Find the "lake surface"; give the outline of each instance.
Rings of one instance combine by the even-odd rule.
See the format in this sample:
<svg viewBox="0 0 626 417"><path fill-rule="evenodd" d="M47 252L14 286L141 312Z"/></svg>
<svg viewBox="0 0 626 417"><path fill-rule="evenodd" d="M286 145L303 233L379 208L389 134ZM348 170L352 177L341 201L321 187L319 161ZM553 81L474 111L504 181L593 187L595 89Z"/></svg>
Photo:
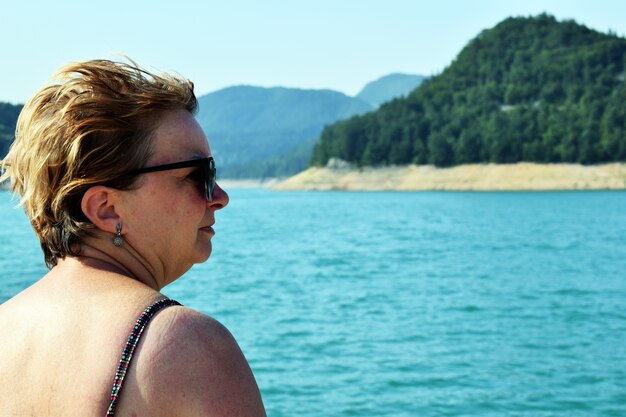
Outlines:
<svg viewBox="0 0 626 417"><path fill-rule="evenodd" d="M260 190L231 190L231 204L217 215L213 257L162 292L223 322L237 338L255 373L269 416L564 416L626 416L626 192L462 193L415 193L273 192ZM5 191L0 193L0 303L44 274L43 257L26 219Z"/></svg>

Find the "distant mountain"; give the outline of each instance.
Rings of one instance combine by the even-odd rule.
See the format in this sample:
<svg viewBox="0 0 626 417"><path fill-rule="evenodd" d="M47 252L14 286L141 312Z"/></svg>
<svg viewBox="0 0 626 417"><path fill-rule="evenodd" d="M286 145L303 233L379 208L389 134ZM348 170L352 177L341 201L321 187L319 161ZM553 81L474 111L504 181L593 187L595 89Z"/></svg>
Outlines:
<svg viewBox="0 0 626 417"><path fill-rule="evenodd" d="M306 168L310 162L314 147L324 126L375 110L379 103L408 94L424 77L402 74L392 74L368 84L357 97L350 97L337 91L327 90L308 90L282 87L268 88L249 86L233 86L199 97L200 108L197 119L207 134L219 166L218 175L223 178L260 178L290 176ZM22 106L0 103L0 157L5 155L13 137L17 118Z"/></svg>
<svg viewBox="0 0 626 417"><path fill-rule="evenodd" d="M371 104L372 106L377 107L386 102L396 98L406 96L412 91L419 86L426 77L419 75L404 74L398 73L393 73L380 78L367 84L357 95L356 97Z"/></svg>
<svg viewBox="0 0 626 417"><path fill-rule="evenodd" d="M0 102L0 159L4 158L14 137L15 129L18 116L23 106L2 102Z"/></svg>
<svg viewBox="0 0 626 417"><path fill-rule="evenodd" d="M314 143L324 126L346 118L373 110L371 105L357 98L350 97L338 92L329 90L307 90L281 87L267 88L248 86L234 86L198 97L200 107L197 119L207 134L214 154L219 165L218 175L227 178L255 178L291 175L305 168L308 164Z"/></svg>
<svg viewBox="0 0 626 417"><path fill-rule="evenodd" d="M515 17L505 19L493 28L483 31L468 43L450 65L440 74L430 78L408 96L383 104L378 110L337 123L324 129L314 152L313 164L324 165L333 157L359 165L430 164L445 166L472 163L514 163L518 162L561 163L569 162L587 164L626 161L626 39L611 33L606 34L590 29L571 20L558 21L552 16L544 14L534 17Z"/></svg>

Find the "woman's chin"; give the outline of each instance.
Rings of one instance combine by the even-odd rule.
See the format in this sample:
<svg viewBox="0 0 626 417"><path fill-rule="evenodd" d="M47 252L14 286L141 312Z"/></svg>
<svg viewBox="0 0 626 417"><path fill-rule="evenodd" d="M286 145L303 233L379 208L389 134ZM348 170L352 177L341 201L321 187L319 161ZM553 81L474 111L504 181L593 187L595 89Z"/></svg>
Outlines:
<svg viewBox="0 0 626 417"><path fill-rule="evenodd" d="M196 263L202 263L206 262L209 258L212 252L212 244L210 241L205 243L206 247L203 247L202 252L199 254L198 259Z"/></svg>

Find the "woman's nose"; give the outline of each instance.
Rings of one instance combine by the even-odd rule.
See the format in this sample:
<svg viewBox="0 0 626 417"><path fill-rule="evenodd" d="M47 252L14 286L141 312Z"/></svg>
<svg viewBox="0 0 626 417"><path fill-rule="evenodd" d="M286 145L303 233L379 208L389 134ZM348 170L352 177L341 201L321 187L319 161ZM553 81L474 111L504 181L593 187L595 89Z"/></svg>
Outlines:
<svg viewBox="0 0 626 417"><path fill-rule="evenodd" d="M213 210L219 210L225 207L229 202L229 197L225 190L223 190L216 182L215 187L213 193L213 197L211 202L207 202L208 206Z"/></svg>

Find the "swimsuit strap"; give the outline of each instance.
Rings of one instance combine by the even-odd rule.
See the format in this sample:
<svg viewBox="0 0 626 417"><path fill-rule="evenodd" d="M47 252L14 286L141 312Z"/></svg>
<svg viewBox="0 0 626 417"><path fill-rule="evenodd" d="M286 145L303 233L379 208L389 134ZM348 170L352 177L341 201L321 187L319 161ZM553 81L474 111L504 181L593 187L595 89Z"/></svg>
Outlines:
<svg viewBox="0 0 626 417"><path fill-rule="evenodd" d="M111 392L109 407L106 416L114 416L117 403L125 376L129 367L134 351L145 328L156 313L160 310L165 307L181 304L176 301L171 299L166 298L155 302L146 308L137 320L124 348L118 365Z"/></svg>

